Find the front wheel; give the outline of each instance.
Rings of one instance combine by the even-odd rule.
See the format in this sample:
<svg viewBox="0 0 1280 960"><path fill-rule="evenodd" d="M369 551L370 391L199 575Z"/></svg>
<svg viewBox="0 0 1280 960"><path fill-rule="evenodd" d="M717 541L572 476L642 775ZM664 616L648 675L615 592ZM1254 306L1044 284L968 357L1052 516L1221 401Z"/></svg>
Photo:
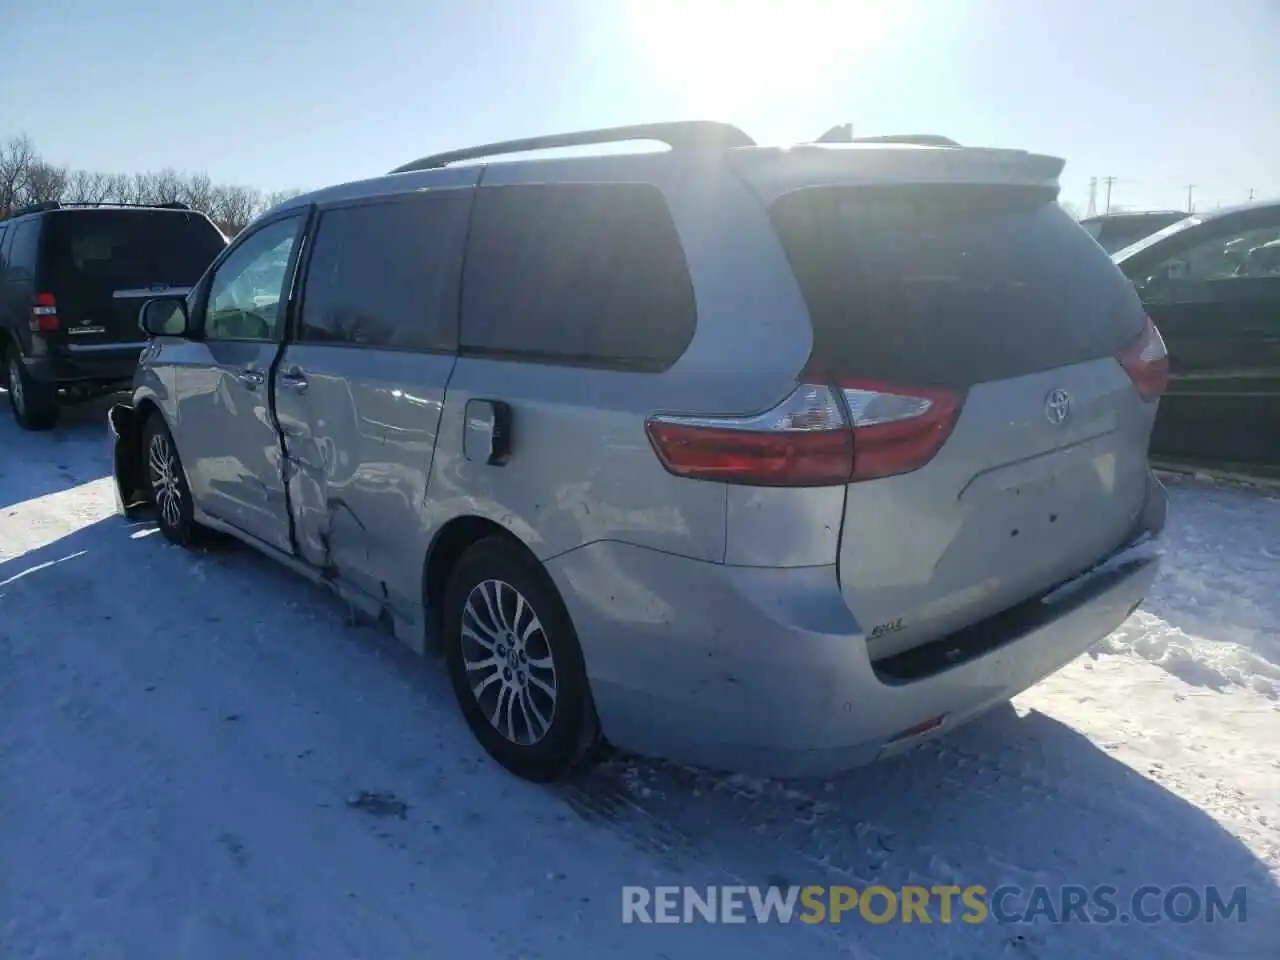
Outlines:
<svg viewBox="0 0 1280 960"><path fill-rule="evenodd" d="M55 389L31 379L17 349L11 347L6 358L6 375L9 403L15 420L24 430L41 431L51 429L57 422L59 412Z"/></svg>
<svg viewBox="0 0 1280 960"><path fill-rule="evenodd" d="M443 602L443 637L452 686L468 725L487 752L511 773L537 783L562 779L580 766L593 752L599 736L582 654L571 619L552 583L533 558L497 536L479 542L465 552L452 573Z"/></svg>
<svg viewBox="0 0 1280 960"><path fill-rule="evenodd" d="M142 438L143 475L146 479L148 496L154 508L158 525L163 535L172 542L181 546L190 546L197 538L198 528L194 520L193 502L186 476L171 435L161 416L154 413L145 422Z"/></svg>

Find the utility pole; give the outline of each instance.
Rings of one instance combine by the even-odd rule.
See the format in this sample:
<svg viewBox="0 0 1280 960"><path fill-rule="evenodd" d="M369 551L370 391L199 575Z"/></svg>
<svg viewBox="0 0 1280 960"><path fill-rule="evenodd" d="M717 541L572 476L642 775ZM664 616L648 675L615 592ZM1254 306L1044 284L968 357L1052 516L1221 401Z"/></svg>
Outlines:
<svg viewBox="0 0 1280 960"><path fill-rule="evenodd" d="M1249 192L1248 200L1251 202L1255 200L1255 189L1250 187Z"/></svg>
<svg viewBox="0 0 1280 960"><path fill-rule="evenodd" d="M1104 213L1109 214L1111 210L1111 200L1112 186L1117 178L1113 176L1107 176L1103 178L1106 187L1104 207Z"/></svg>
<svg viewBox="0 0 1280 960"><path fill-rule="evenodd" d="M1097 208L1096 202L1097 198L1097 194L1098 178L1095 176L1090 178L1087 208L1086 216L1090 218L1096 216Z"/></svg>
<svg viewBox="0 0 1280 960"><path fill-rule="evenodd" d="M1196 185L1194 184L1187 184L1187 213L1194 213L1193 196L1193 192Z"/></svg>

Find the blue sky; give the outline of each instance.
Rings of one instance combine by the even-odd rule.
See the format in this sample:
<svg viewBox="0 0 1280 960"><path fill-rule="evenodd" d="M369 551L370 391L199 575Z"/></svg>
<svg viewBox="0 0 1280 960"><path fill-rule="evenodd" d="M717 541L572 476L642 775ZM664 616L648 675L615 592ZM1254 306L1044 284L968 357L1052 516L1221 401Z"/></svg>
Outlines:
<svg viewBox="0 0 1280 960"><path fill-rule="evenodd" d="M1246 199L1250 187L1261 197L1280 197L1280 0L549 0L230 0L192 5L173 0L0 0L0 33L5 51L0 80L0 136L25 131L51 162L122 172L171 166L266 189L305 188L374 175L424 153L508 137L653 120L702 117L735 121L763 143L810 139L837 122L852 121L861 133L938 131L966 143L1021 147L1066 157L1063 198L1084 207L1089 176L1114 175L1113 202L1136 207L1183 206L1191 182L1199 210Z"/></svg>

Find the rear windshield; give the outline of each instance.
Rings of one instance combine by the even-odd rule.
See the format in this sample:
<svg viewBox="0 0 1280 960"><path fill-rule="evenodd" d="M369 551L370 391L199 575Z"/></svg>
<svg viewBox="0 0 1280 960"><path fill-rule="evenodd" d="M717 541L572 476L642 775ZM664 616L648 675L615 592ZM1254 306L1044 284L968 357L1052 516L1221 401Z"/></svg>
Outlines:
<svg viewBox="0 0 1280 960"><path fill-rule="evenodd" d="M85 286L96 290L146 287L152 285L191 286L227 243L219 231L202 215L177 211L129 210L86 210L52 216L50 235L45 250L53 284L67 292L67 287Z"/></svg>
<svg viewBox="0 0 1280 960"><path fill-rule="evenodd" d="M1101 248L1058 205L1052 191L1007 187L933 185L894 187L813 187L788 194L775 201L770 213L807 302L814 331L813 366L832 375L918 385L959 387L1032 373L1116 353L1141 332L1142 314L1135 293Z"/></svg>

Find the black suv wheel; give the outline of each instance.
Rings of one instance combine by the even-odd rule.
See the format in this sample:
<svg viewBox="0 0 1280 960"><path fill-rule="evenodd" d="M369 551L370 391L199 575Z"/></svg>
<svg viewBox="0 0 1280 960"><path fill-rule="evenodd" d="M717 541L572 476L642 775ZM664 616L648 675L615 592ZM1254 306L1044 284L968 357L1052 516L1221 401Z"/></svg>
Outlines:
<svg viewBox="0 0 1280 960"><path fill-rule="evenodd" d="M59 411L57 403L56 390L50 386L34 380L28 374L19 351L11 345L5 357L5 378L11 410L16 421L24 429L38 431L51 429L57 423Z"/></svg>

